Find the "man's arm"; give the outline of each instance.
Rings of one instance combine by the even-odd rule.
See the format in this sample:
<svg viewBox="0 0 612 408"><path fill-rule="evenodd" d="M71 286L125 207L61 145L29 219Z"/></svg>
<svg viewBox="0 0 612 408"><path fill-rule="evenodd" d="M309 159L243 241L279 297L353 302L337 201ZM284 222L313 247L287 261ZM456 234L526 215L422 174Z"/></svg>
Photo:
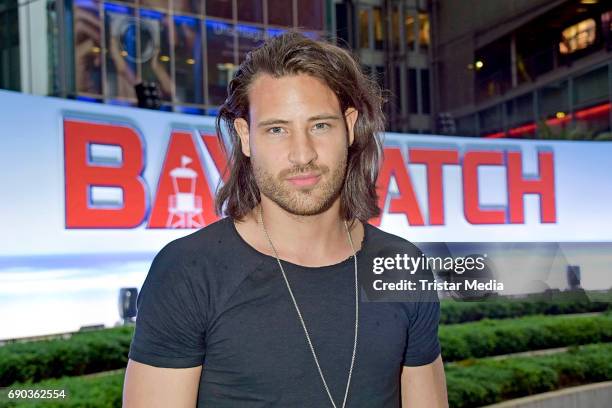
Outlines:
<svg viewBox="0 0 612 408"><path fill-rule="evenodd" d="M442 358L439 354L438 356L432 363L420 366L410 367L405 365L402 369L401 380L401 388L402 408L448 408L448 401L444 369Z"/></svg>
<svg viewBox="0 0 612 408"><path fill-rule="evenodd" d="M137 362L130 359L127 366L123 392L123 408L138 408L142 407L151 408L162 407L191 408L196 407L200 378L203 366L188 368L161 368Z"/></svg>

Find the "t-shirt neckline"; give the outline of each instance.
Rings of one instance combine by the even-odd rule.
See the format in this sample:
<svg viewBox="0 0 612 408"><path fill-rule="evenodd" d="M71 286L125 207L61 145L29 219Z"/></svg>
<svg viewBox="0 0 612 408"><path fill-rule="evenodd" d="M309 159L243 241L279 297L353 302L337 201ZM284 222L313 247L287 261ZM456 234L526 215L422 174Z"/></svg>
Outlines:
<svg viewBox="0 0 612 408"><path fill-rule="evenodd" d="M263 253L256 249L241 236L237 230L232 218L228 216L225 221L230 224L230 228L233 234L240 244L253 254L261 258L264 258L268 261L277 261L276 257ZM353 254L346 259L335 264L313 267L296 264L280 258L283 266L287 265L293 268L300 269L306 271L322 271L330 269L337 269L342 268L353 262ZM369 238L369 223L362 223L364 228L364 234L360 247L356 252L357 258L363 252Z"/></svg>

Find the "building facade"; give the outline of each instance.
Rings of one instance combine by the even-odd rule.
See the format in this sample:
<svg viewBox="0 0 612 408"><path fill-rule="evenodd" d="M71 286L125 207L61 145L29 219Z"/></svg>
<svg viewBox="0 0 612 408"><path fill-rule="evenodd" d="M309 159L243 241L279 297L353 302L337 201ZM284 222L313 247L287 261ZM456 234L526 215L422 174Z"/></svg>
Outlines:
<svg viewBox="0 0 612 408"><path fill-rule="evenodd" d="M135 106L137 102L134 86L142 82L154 82L159 87L162 110L199 114L215 114L217 107L225 100L227 83L248 51L260 44L263 40L295 27L314 39L328 32L331 2L322 0L1 0L0 4L0 88L41 95L48 95L97 102Z"/></svg>
<svg viewBox="0 0 612 408"><path fill-rule="evenodd" d="M336 35L338 43L348 45L358 57L365 71L374 76L385 91L388 102L384 105L387 118L387 130L396 132L429 133L431 129L431 92L429 68L430 40L430 24L427 0L371 0L343 1L336 1L333 31Z"/></svg>
<svg viewBox="0 0 612 408"><path fill-rule="evenodd" d="M436 118L452 118L453 126L448 127L436 119L436 132L469 136L531 138L609 138L612 120L610 105L612 98L612 3L602 0L518 0L510 1L464 0L460 2L443 0L433 0L430 4L432 23L432 43L431 64L433 84L433 111Z"/></svg>
<svg viewBox="0 0 612 408"><path fill-rule="evenodd" d="M430 34L427 0L364 0L356 1L334 0L0 0L0 88L41 95L48 95L94 102L136 106L138 100L133 86L142 82L155 82L159 90L162 110L213 115L224 100L229 79L246 54L265 39L291 28L298 29L313 38L326 38L352 50L358 57L365 71L379 82L386 94L387 131L425 133L431 130L431 93L429 69Z"/></svg>

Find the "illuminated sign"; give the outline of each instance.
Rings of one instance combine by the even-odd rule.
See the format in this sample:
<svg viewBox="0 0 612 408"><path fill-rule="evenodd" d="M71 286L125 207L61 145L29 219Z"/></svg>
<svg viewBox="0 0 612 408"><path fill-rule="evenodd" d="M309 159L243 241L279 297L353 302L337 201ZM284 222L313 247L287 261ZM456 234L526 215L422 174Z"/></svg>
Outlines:
<svg viewBox="0 0 612 408"><path fill-rule="evenodd" d="M154 252L170 241L219 220L214 210L214 193L225 176L226 159L214 131L214 118L81 102L0 91L0 101L5 110L1 154L3 199L0 203L4 233L0 255L17 255L67 253ZM379 175L377 188L382 215L369 222L385 230L418 242L439 241L612 241L612 215L609 209L612 196L608 178L612 171L612 142L552 141L452 137L385 133L384 163Z"/></svg>
<svg viewBox="0 0 612 408"><path fill-rule="evenodd" d="M148 209L150 187L142 176L147 157L141 137L136 129L126 126L64 119L65 185L66 228L135 228L146 222L147 228L191 228L202 227L217 220L214 210L214 189L207 180L205 167L200 160L202 156L195 142L193 133L172 130L152 203ZM443 166L456 165L462 168L463 201L465 218L470 224L491 224L524 223L524 194L536 194L540 195L541 223L556 223L553 151L538 151L539 177L531 180L523 175L521 151L471 149L464 152L461 157L458 149L408 148L409 163L425 165L427 176L427 198L430 220L425 220L417 199L410 174L400 148L387 147L384 152L385 159L378 181L379 205L383 207L387 197L391 177L395 177L400 194L390 200L389 213L403 213L411 226L444 225ZM503 166L507 174L507 193L509 200L506 209L484 209L480 207L478 172L479 166ZM213 159L217 172L221 173L225 170L226 160L216 135L199 134L203 147ZM119 189L121 198L113 209L104 199L100 206L92 198L94 188ZM92 157L91 152L103 146L115 146L120 152L121 159L110 165L101 158ZM374 219L372 223L379 226L381 219Z"/></svg>

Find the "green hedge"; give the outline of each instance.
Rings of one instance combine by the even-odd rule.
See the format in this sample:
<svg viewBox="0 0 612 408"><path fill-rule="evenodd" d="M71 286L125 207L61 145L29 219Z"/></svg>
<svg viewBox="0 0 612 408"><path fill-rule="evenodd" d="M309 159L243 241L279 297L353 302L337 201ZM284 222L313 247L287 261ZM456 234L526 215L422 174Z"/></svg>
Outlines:
<svg viewBox="0 0 612 408"><path fill-rule="evenodd" d="M534 350L593 343L612 342L612 313L607 313L594 316L530 316L516 319L500 320L483 320L476 322L439 326L439 336L445 362Z"/></svg>
<svg viewBox="0 0 612 408"><path fill-rule="evenodd" d="M452 324L476 321L487 318L492 319L514 318L523 316L540 314L547 315L555 315L594 312L601 312L607 310L612 310L612 303L608 302L575 301L561 300L541 301L533 300L491 300L475 302L459 302L451 300L443 300L441 303L441 311L440 322L443 324Z"/></svg>
<svg viewBox="0 0 612 408"><path fill-rule="evenodd" d="M439 333L444 361L453 361L525 351L592 343L612 341L612 313L607 313L596 316L530 316L517 319L495 320L486 319L476 322L440 326ZM126 366L129 347L134 327L123 327L99 331L75 334L68 341L63 339L23 343L10 344L0 348L0 386L7 386L16 382L37 382L45 379L88 374L122 368Z"/></svg>
<svg viewBox="0 0 612 408"><path fill-rule="evenodd" d="M43 379L75 376L123 368L127 365L127 356L133 332L133 327L121 327L111 329L74 334L69 340L60 339L9 344L0 348L0 387L5 387L16 382L37 382Z"/></svg>
<svg viewBox="0 0 612 408"><path fill-rule="evenodd" d="M506 400L567 387L603 381L612 380L612 343L579 346L562 353L551 355L509 358L501 360L484 359L480 360L469 360L445 368L450 408L461 408L476 407ZM65 389L68 396L64 401L56 400L11 402L7 402L5 391L0 399L0 406L25 408L42 407L56 408L65 407L103 408L120 407L124 374L123 369L120 372L102 376L64 378L44 381L33 385L13 385L10 389L21 389L29 387L37 389Z"/></svg>
<svg viewBox="0 0 612 408"><path fill-rule="evenodd" d="M24 389L43 390L47 389L66 390L66 399L43 399L33 400L15 399L9 400L7 396L9 390L5 389L0 397L0 407L39 408L39 407L48 408L120 408L125 371L121 369L119 372L106 375L79 377L66 377L59 379L46 380L35 384L13 385L10 389Z"/></svg>
<svg viewBox="0 0 612 408"><path fill-rule="evenodd" d="M469 360L459 364L446 367L447 387L450 407L456 408L477 407L511 399L577 385L612 380L612 343L573 347L566 352L548 355L525 357L516 357L498 360L489 359L477 360Z"/></svg>

